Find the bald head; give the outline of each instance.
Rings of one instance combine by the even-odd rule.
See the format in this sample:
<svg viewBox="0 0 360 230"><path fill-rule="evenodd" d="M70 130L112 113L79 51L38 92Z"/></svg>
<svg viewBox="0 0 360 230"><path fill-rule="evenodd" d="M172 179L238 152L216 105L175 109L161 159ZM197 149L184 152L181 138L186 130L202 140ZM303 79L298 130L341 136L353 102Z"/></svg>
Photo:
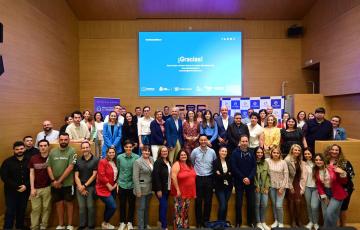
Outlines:
<svg viewBox="0 0 360 230"><path fill-rule="evenodd" d="M43 123L43 128L44 132L48 133L49 132L51 131L53 127L51 121L47 120L46 119Z"/></svg>
<svg viewBox="0 0 360 230"><path fill-rule="evenodd" d="M227 118L228 114L228 109L226 105L223 105L220 110L221 114L221 115L223 118Z"/></svg>
<svg viewBox="0 0 360 230"><path fill-rule="evenodd" d="M177 119L179 116L179 108L177 107L172 107L171 110L171 114L174 119Z"/></svg>

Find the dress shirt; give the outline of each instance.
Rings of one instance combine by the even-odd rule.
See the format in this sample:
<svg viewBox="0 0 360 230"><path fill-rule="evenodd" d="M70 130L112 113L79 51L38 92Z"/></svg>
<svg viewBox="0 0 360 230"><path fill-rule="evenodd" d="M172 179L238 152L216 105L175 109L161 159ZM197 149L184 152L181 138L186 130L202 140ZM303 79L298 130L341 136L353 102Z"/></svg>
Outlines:
<svg viewBox="0 0 360 230"><path fill-rule="evenodd" d="M52 129L50 133L48 134L44 133L46 132L44 131L38 133L36 138L35 147L38 147L38 142L41 140L45 139L49 141L51 143L56 142L59 136L59 131L55 130Z"/></svg>
<svg viewBox="0 0 360 230"><path fill-rule="evenodd" d="M215 151L211 148L207 147L204 151L200 146L193 150L190 157L195 169L197 176L208 176L213 174L213 169L212 164L216 157Z"/></svg>

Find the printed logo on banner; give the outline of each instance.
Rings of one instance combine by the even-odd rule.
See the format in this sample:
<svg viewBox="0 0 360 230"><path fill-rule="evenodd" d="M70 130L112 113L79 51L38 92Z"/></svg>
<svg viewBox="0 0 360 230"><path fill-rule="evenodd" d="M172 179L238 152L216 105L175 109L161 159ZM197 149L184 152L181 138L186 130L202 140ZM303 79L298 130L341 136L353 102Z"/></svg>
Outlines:
<svg viewBox="0 0 360 230"><path fill-rule="evenodd" d="M234 109L232 110L236 109L240 109L240 100L235 100L231 101L231 109Z"/></svg>
<svg viewBox="0 0 360 230"><path fill-rule="evenodd" d="M281 109L281 99L271 99L271 105L273 108L274 109Z"/></svg>
<svg viewBox="0 0 360 230"><path fill-rule="evenodd" d="M270 107L270 99L264 99L260 100L260 108L262 109L266 109L269 105Z"/></svg>
<svg viewBox="0 0 360 230"><path fill-rule="evenodd" d="M248 116L247 110L241 110L241 113L242 119L249 117Z"/></svg>
<svg viewBox="0 0 360 230"><path fill-rule="evenodd" d="M229 110L231 107L231 101L229 100L223 100L222 102L222 106L226 106Z"/></svg>
<svg viewBox="0 0 360 230"><path fill-rule="evenodd" d="M260 100L250 100L250 108L255 109L260 109Z"/></svg>

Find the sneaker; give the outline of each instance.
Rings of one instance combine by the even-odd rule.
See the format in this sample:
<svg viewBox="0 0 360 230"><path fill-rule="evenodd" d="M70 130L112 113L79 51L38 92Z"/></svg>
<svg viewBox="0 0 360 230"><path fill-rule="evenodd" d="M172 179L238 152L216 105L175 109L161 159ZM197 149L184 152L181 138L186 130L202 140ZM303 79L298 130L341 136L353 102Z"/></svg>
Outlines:
<svg viewBox="0 0 360 230"><path fill-rule="evenodd" d="M68 225L66 228L68 230L74 230L74 227L72 225Z"/></svg>
<svg viewBox="0 0 360 230"><path fill-rule="evenodd" d="M267 226L265 222L263 223L261 223L264 230L270 230L272 229L268 226Z"/></svg>
<svg viewBox="0 0 360 230"><path fill-rule="evenodd" d="M314 224L313 227L315 230L318 230L319 229L319 225L318 224Z"/></svg>
<svg viewBox="0 0 360 230"><path fill-rule="evenodd" d="M104 229L115 229L115 227L109 223L103 222L101 226L103 230Z"/></svg>
<svg viewBox="0 0 360 230"><path fill-rule="evenodd" d="M151 227L152 226L148 225L147 224L146 229L151 229Z"/></svg>
<svg viewBox="0 0 360 230"><path fill-rule="evenodd" d="M258 228L262 230L264 230L264 229L261 223L257 223L256 226Z"/></svg>
<svg viewBox="0 0 360 230"><path fill-rule="evenodd" d="M304 227L310 230L312 229L313 225L313 223L311 221L306 225Z"/></svg>
<svg viewBox="0 0 360 230"><path fill-rule="evenodd" d="M279 223L278 226L280 228L284 228L284 224L283 223Z"/></svg>
<svg viewBox="0 0 360 230"><path fill-rule="evenodd" d="M132 222L128 222L127 225L127 230L133 230L134 228L132 224Z"/></svg>
<svg viewBox="0 0 360 230"><path fill-rule="evenodd" d="M124 230L126 226L125 223L121 222L119 226L118 230Z"/></svg>
<svg viewBox="0 0 360 230"><path fill-rule="evenodd" d="M59 225L54 229L58 229L56 230L61 229L66 229L66 227L64 226Z"/></svg>
<svg viewBox="0 0 360 230"><path fill-rule="evenodd" d="M275 228L278 227L278 221L276 219L275 221L271 226L271 228Z"/></svg>

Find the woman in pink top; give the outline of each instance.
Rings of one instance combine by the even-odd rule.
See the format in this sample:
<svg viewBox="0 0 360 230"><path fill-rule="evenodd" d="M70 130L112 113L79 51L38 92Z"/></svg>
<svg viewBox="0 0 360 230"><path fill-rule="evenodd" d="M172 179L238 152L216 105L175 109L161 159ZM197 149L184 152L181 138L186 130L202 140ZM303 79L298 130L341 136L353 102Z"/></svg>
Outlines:
<svg viewBox="0 0 360 230"><path fill-rule="evenodd" d="M335 165L326 165L324 156L321 154L316 154L315 157L314 178L316 182L317 189L321 199L321 204L325 228L336 227L339 217L343 200L347 197L347 193L343 186L347 181L347 175L346 171Z"/></svg>
<svg viewBox="0 0 360 230"><path fill-rule="evenodd" d="M184 146L184 148L187 152L191 153L193 149L197 147L199 142L198 143L199 135L199 131L200 133L199 127L199 123L196 121L194 112L190 110L190 111L187 112L186 116L186 120L183 125Z"/></svg>
<svg viewBox="0 0 360 230"><path fill-rule="evenodd" d="M172 180L171 185L171 195L174 196L175 202L175 208L174 229L189 228L188 213L189 208L190 204L190 199L196 198L196 182L195 184L196 175L195 171L192 165L189 157L187 153L182 149L177 155L176 161L173 165L171 171L171 176Z"/></svg>

